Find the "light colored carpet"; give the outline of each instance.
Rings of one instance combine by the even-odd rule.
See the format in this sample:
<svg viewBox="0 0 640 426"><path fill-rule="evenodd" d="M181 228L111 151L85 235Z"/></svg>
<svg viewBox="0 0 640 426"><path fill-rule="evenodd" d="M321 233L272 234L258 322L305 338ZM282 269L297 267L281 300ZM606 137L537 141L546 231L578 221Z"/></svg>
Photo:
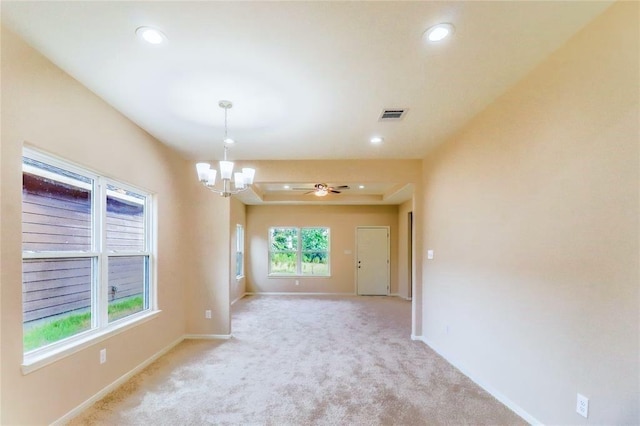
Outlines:
<svg viewBox="0 0 640 426"><path fill-rule="evenodd" d="M227 341L185 341L72 421L74 425L97 424L122 425L369 425L482 424L501 425L526 423L422 343L410 340L410 302L396 298L369 297L250 296L236 303L233 308L233 338Z"/></svg>

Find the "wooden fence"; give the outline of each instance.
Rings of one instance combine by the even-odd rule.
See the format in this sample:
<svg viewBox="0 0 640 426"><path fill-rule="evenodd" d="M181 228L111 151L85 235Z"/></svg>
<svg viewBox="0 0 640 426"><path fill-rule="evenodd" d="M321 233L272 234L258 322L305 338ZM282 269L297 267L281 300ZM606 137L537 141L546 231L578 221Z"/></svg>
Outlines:
<svg viewBox="0 0 640 426"><path fill-rule="evenodd" d="M91 195L89 190L25 173L23 177L23 251L91 251ZM95 258L31 259L23 260L23 321L27 322L91 307L93 270L97 267ZM143 205L113 196L107 196L107 231L106 249L119 251L144 249L144 214ZM108 257L108 296L110 301L118 300L143 293L146 270L146 255L134 256Z"/></svg>

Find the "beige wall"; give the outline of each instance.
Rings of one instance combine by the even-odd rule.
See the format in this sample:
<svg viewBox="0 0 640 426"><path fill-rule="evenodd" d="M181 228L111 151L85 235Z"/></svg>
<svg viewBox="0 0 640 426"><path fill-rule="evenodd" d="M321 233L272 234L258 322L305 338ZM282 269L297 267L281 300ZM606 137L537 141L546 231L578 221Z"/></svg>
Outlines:
<svg viewBox="0 0 640 426"><path fill-rule="evenodd" d="M195 172L195 163L189 165L188 175L190 188L190 193L185 192L183 203L187 204L191 200L191 215L185 224L189 229L190 237L188 243L192 254L191 265L193 276L191 280L186 282L186 334L191 337L201 337L226 336L230 334L230 287L229 282L232 271L230 246L231 232L231 199L222 197L208 190L198 183ZM212 319L205 318L205 310L212 310Z"/></svg>
<svg viewBox="0 0 640 426"><path fill-rule="evenodd" d="M61 417L140 364L184 335L185 331L185 288L198 279L194 263L193 218L189 194L195 191L193 166L136 126L25 44L12 33L2 29L2 112L0 201L1 205L0 312L1 333L0 352L1 424L47 424ZM158 302L161 314L152 320L102 341L54 363L26 375L21 374L22 352L21 220L21 157L23 144L27 144L94 170L102 174L145 189L155 194L157 203L157 270ZM108 362L100 366L98 353L101 348L107 348Z"/></svg>
<svg viewBox="0 0 640 426"><path fill-rule="evenodd" d="M409 297L411 285L409 272L414 269L409 257L411 252L409 246L411 240L409 237L409 221L408 217L409 213L413 211L413 200L410 200L398 206L398 276L397 295L405 298Z"/></svg>
<svg viewBox="0 0 640 426"><path fill-rule="evenodd" d="M545 424L639 424L639 226L638 186L639 182L639 3L625 2L613 6L469 124L466 129L429 157L424 165L424 250L435 249L435 259L424 261L424 338L475 379ZM588 420L575 413L578 391L591 399Z"/></svg>
<svg viewBox="0 0 640 426"><path fill-rule="evenodd" d="M397 292L397 225L397 206L247 206L247 215L248 273L247 292L290 292L313 293L333 293L356 294L355 282L356 226L390 226L390 239L391 265L390 269L391 293ZM274 226L325 226L330 228L331 256L331 277L297 277L277 278L268 276L268 229ZM297 278L299 285L294 284Z"/></svg>

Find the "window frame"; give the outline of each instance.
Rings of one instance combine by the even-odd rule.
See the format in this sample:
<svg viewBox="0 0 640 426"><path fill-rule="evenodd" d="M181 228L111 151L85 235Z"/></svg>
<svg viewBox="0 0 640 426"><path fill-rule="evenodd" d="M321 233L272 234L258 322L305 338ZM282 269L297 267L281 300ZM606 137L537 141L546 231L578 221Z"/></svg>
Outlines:
<svg viewBox="0 0 640 426"><path fill-rule="evenodd" d="M26 374L98 342L156 317L160 312L157 305L157 288L155 244L156 235L155 220L155 196L151 192L102 175L69 161L26 146L22 149L22 157L30 159L91 179L91 236L90 249L86 251L78 250L65 251L61 250L22 251L22 262L33 260L92 258L91 287L91 328L49 344L27 351L23 351L22 372ZM107 189L109 184L144 197L143 250L107 250ZM110 257L138 256L146 259L143 295L143 310L110 322L108 316L109 295L108 264ZM20 170L24 174L24 159Z"/></svg>
<svg viewBox="0 0 640 426"><path fill-rule="evenodd" d="M331 229L327 226L271 226L268 230L268 278L282 278L287 277L302 278L327 278L331 277ZM327 233L327 275L321 275L307 274L303 273L302 264L303 254L310 250L303 250L302 243L302 229L317 229L319 228L326 229ZM272 272L272 253L275 253L272 249L272 235L274 229L282 229L295 230L296 236L297 248L290 250L281 250L276 253L294 253L296 258L296 269L294 273L290 274L284 273Z"/></svg>

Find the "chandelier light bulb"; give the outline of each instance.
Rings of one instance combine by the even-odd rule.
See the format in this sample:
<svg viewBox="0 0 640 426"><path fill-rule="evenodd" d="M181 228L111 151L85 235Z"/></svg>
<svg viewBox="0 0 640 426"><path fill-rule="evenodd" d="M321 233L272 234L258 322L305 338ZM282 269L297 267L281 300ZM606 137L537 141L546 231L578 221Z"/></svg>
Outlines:
<svg viewBox="0 0 640 426"><path fill-rule="evenodd" d="M245 178L242 172L238 172L234 173L234 186L239 189L244 188L245 186Z"/></svg>
<svg viewBox="0 0 640 426"><path fill-rule="evenodd" d="M219 162L221 177L223 179L231 179L233 172L233 166L234 166L233 162L227 161L221 161Z"/></svg>
<svg viewBox="0 0 640 426"><path fill-rule="evenodd" d="M252 168L243 168L242 171L243 176L244 174L245 182L248 186L249 185L253 184L254 179L256 170Z"/></svg>
<svg viewBox="0 0 640 426"><path fill-rule="evenodd" d="M198 179L202 182L207 180L209 171L210 169L210 164L206 163L197 163L196 166L198 177Z"/></svg>
<svg viewBox="0 0 640 426"><path fill-rule="evenodd" d="M215 185L216 176L217 174L217 170L215 169L209 169L207 178L206 185L211 186Z"/></svg>

